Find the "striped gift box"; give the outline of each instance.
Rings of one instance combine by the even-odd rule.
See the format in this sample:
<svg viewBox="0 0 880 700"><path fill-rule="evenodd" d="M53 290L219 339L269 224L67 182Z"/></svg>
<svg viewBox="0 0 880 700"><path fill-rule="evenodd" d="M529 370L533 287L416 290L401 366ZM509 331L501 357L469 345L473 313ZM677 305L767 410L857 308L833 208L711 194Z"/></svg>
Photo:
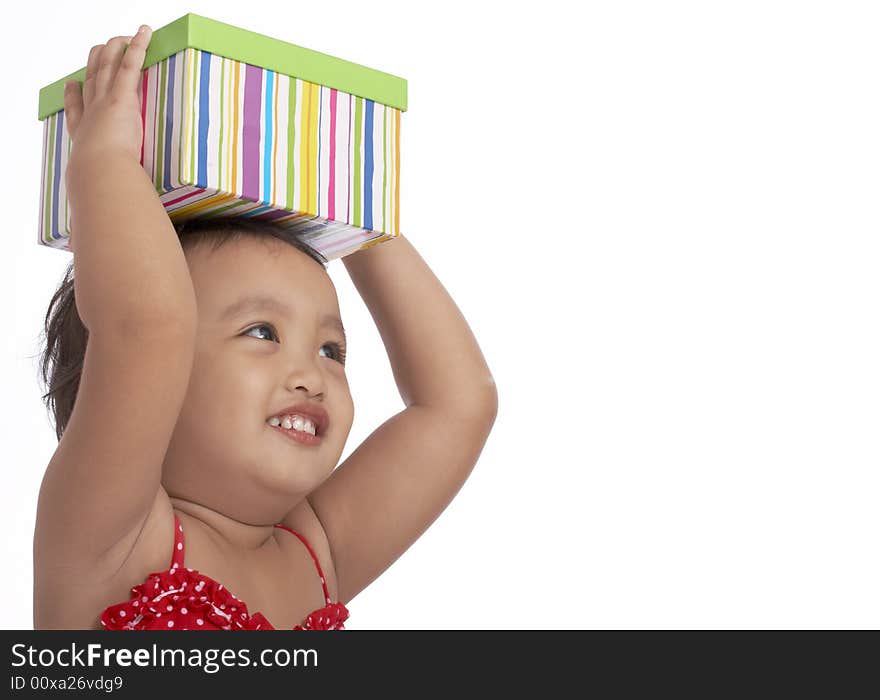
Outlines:
<svg viewBox="0 0 880 700"><path fill-rule="evenodd" d="M141 161L171 219L175 222L195 217L232 216L262 220L293 230L328 261L399 235L400 115L407 108L405 79L189 13L182 18L153 32L138 90L144 131ZM39 119L44 122L42 177L40 196L39 244L69 251L70 216L64 176L72 145L65 126L62 89L68 79L84 80L85 68L40 90Z"/></svg>

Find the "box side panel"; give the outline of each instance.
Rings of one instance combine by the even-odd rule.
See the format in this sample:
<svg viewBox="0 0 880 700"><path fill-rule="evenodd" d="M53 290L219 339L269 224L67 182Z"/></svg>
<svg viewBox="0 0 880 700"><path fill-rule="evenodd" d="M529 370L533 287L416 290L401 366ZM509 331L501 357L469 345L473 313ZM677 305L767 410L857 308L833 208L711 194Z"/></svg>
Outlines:
<svg viewBox="0 0 880 700"><path fill-rule="evenodd" d="M50 124L50 118L46 118L43 122L42 156L41 169L41 183L37 205L38 211L38 234L37 238L38 242L48 244L51 240L51 235L48 229L47 223L49 219L50 208L48 199L51 161L49 154Z"/></svg>
<svg viewBox="0 0 880 700"><path fill-rule="evenodd" d="M193 115L187 122L181 152L182 182L225 193L262 205L247 212L247 216L281 224L309 216L316 220L346 224L352 229L332 243L347 251L355 235L363 242L381 234L398 235L399 149L398 131L400 110L231 59L192 49L196 59L186 62L193 75L187 81L186 110ZM200 210L199 216L218 216L220 211ZM219 204L225 215L229 215L228 203Z"/></svg>
<svg viewBox="0 0 880 700"><path fill-rule="evenodd" d="M52 247L67 248L67 239L69 232L70 212L66 192L66 171L70 154L71 146L63 111L49 116L44 121L43 154L41 166L41 182L39 204L39 243Z"/></svg>
<svg viewBox="0 0 880 700"><path fill-rule="evenodd" d="M187 166L190 160L188 147L192 140L187 136L192 117L192 110L188 101L188 82L187 51L181 51L144 71L140 92L147 95L143 104L144 124L143 166L150 175L157 193L171 192L189 182Z"/></svg>
<svg viewBox="0 0 880 700"><path fill-rule="evenodd" d="M207 186L204 176L204 171L198 167L203 141L198 135L209 118L204 101L205 96L200 89L199 81L201 52L189 47L179 54L180 64L179 80L173 97L174 109L172 119L176 118L179 128L173 136L178 162L179 181L181 185L191 184L203 188Z"/></svg>
<svg viewBox="0 0 880 700"><path fill-rule="evenodd" d="M141 100L141 111L144 129L141 157L141 162L145 170L150 176L157 190L161 185L161 180L157 180L157 172L161 173L162 167L161 154L158 147L160 140L160 126L158 118L159 110L159 104L162 93L160 86L164 61L143 71L138 89Z"/></svg>

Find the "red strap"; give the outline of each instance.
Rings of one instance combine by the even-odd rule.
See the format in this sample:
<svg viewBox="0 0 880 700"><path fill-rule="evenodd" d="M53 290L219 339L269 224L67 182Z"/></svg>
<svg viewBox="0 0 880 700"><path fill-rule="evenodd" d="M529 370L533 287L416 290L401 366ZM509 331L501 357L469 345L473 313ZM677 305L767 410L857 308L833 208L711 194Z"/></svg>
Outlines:
<svg viewBox="0 0 880 700"><path fill-rule="evenodd" d="M177 567L183 568L184 560L184 533L176 512L174 514L174 545L170 569ZM297 536L307 548L314 561L321 580L326 603L331 603L325 578L321 569L319 561L314 552L305 538L297 532L281 524L276 524L275 527L281 528Z"/></svg>
<svg viewBox="0 0 880 700"><path fill-rule="evenodd" d="M307 548L315 563L321 580L326 602L327 604L331 603L325 578L321 569L318 559L310 546L304 537L297 532L284 525L276 524L275 526L283 529L297 536Z"/></svg>
<svg viewBox="0 0 880 700"><path fill-rule="evenodd" d="M183 530L175 511L174 516L174 541L171 565L171 569L178 567L183 568L184 558L184 539Z"/></svg>

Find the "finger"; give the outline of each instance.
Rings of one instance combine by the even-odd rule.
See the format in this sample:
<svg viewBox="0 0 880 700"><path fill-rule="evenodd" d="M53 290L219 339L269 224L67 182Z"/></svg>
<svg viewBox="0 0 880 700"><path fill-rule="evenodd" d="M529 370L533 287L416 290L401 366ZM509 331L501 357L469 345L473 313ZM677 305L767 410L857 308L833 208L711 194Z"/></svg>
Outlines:
<svg viewBox="0 0 880 700"><path fill-rule="evenodd" d="M122 36L110 39L101 52L98 69L96 76L95 93L96 97L103 96L109 92L112 87L118 68L120 64L125 46L130 38Z"/></svg>
<svg viewBox="0 0 880 700"><path fill-rule="evenodd" d="M124 55L112 89L115 95L119 97L132 92L137 92L143 68L147 48L151 39L152 31L147 25L143 25L132 39Z"/></svg>
<svg viewBox="0 0 880 700"><path fill-rule="evenodd" d="M67 123L67 128L69 136L73 141L82 113L83 107L81 91L78 81L69 81L65 83L64 98L64 112Z"/></svg>
<svg viewBox="0 0 880 700"><path fill-rule="evenodd" d="M103 45L96 45L91 48L88 59L85 78L83 83L82 96L84 108L88 108L94 94L95 81L98 65L98 61Z"/></svg>

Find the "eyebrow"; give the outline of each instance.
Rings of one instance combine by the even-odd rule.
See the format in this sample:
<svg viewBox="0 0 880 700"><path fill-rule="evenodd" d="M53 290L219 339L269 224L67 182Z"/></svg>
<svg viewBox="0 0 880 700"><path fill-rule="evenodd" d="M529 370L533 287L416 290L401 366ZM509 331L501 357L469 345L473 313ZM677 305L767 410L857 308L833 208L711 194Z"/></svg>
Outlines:
<svg viewBox="0 0 880 700"><path fill-rule="evenodd" d="M225 308L221 314L220 320L224 321L257 311L271 311L284 316L289 319L293 317L293 310L289 305L273 297L259 294L243 297ZM319 322L322 327L331 327L341 332L345 340L346 334L341 319L331 314L325 314Z"/></svg>

